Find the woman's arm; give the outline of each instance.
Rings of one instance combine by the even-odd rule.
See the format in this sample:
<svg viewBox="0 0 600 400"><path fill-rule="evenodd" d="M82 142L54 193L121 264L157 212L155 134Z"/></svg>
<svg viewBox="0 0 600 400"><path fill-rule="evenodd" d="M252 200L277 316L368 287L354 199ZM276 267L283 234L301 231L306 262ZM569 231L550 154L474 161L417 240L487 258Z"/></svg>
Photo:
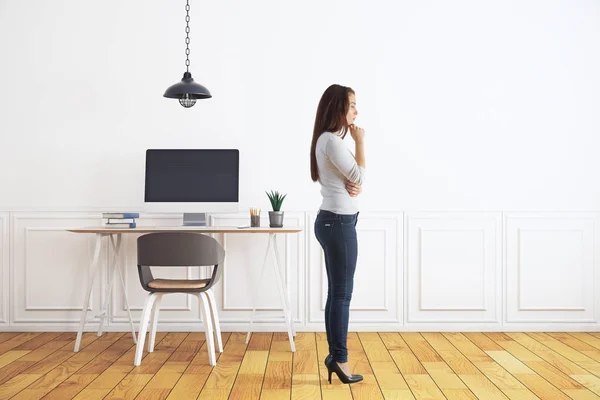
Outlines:
<svg viewBox="0 0 600 400"><path fill-rule="evenodd" d="M359 185L362 185L365 172L364 146L361 141L356 143L356 150L357 154L354 157L344 144L341 138L337 137L332 137L327 144L326 149L327 156L335 166L345 177L349 181Z"/></svg>
<svg viewBox="0 0 600 400"><path fill-rule="evenodd" d="M365 162L364 146L364 142L362 139L359 141L355 141L355 158L357 165L358 165L364 168L366 167Z"/></svg>
<svg viewBox="0 0 600 400"><path fill-rule="evenodd" d="M349 126L351 136L355 142L355 157L356 161L359 166L366 167L365 163L364 146L364 138L365 134L364 129L354 124Z"/></svg>

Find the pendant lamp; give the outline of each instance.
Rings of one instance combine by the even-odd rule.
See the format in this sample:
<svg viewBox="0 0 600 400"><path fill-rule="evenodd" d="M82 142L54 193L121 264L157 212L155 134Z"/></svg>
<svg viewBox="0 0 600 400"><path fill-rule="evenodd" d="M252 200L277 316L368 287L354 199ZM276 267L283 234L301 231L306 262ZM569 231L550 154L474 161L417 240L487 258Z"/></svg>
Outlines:
<svg viewBox="0 0 600 400"><path fill-rule="evenodd" d="M186 37L185 41L186 45L186 62L185 60L186 70L181 81L170 86L165 92L163 96L167 98L172 98L179 99L179 103L186 108L190 108L195 104L197 99L205 99L213 97L207 88L195 82L194 81L189 70L190 63L189 58L190 51L189 46L190 41L189 34L190 30L189 25L190 18L189 13L190 8L189 4L189 0L186 0L186 19Z"/></svg>

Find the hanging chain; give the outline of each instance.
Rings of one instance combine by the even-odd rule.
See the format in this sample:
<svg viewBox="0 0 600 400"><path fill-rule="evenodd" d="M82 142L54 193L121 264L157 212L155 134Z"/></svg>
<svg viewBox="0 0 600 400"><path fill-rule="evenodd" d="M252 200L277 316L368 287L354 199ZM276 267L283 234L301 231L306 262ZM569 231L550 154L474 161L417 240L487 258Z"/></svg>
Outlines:
<svg viewBox="0 0 600 400"><path fill-rule="evenodd" d="M189 13L190 8L189 4L189 0L187 0L185 10L186 8L186 30L185 28L186 33L186 37L185 41L186 45L186 63L185 61L187 73L188 71L189 73L189 67L190 63L189 56L190 52L189 45L190 41L189 34L190 30L189 25L190 18Z"/></svg>

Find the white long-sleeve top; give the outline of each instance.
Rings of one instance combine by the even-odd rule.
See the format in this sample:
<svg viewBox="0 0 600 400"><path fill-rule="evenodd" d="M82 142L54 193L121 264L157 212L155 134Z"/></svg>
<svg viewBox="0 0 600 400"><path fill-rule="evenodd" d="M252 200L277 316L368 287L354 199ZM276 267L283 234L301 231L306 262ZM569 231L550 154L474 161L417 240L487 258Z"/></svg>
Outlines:
<svg viewBox="0 0 600 400"><path fill-rule="evenodd" d="M325 132L319 137L316 147L316 157L321 188L321 194L323 198L320 209L329 211L340 214L355 214L358 210L358 205L355 197L351 197L345 188L346 180L362 185L365 173L365 168L358 165L353 155L344 143L342 138L335 133L329 132Z"/></svg>

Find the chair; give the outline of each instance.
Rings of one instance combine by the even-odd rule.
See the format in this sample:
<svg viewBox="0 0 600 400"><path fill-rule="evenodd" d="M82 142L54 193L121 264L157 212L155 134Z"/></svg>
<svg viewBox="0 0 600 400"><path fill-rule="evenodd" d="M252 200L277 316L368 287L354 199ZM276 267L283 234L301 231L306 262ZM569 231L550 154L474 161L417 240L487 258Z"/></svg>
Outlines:
<svg viewBox="0 0 600 400"><path fill-rule="evenodd" d="M151 319L150 333L148 339L148 352L153 352L157 327L160 303L163 296L168 293L184 293L196 295L199 299L205 328L209 361L210 365L216 365L215 350L213 338L213 330L217 343L218 351L223 352L220 328L215 298L211 288L219 280L225 255L225 251L214 238L202 234L189 232L161 232L143 235L138 238L137 243L138 272L142 287L149 292L142 314L134 362L135 367L140 365L143 351L146 333ZM154 279L150 266L171 267L194 266L213 266L212 276L207 279L178 280L174 279Z"/></svg>

